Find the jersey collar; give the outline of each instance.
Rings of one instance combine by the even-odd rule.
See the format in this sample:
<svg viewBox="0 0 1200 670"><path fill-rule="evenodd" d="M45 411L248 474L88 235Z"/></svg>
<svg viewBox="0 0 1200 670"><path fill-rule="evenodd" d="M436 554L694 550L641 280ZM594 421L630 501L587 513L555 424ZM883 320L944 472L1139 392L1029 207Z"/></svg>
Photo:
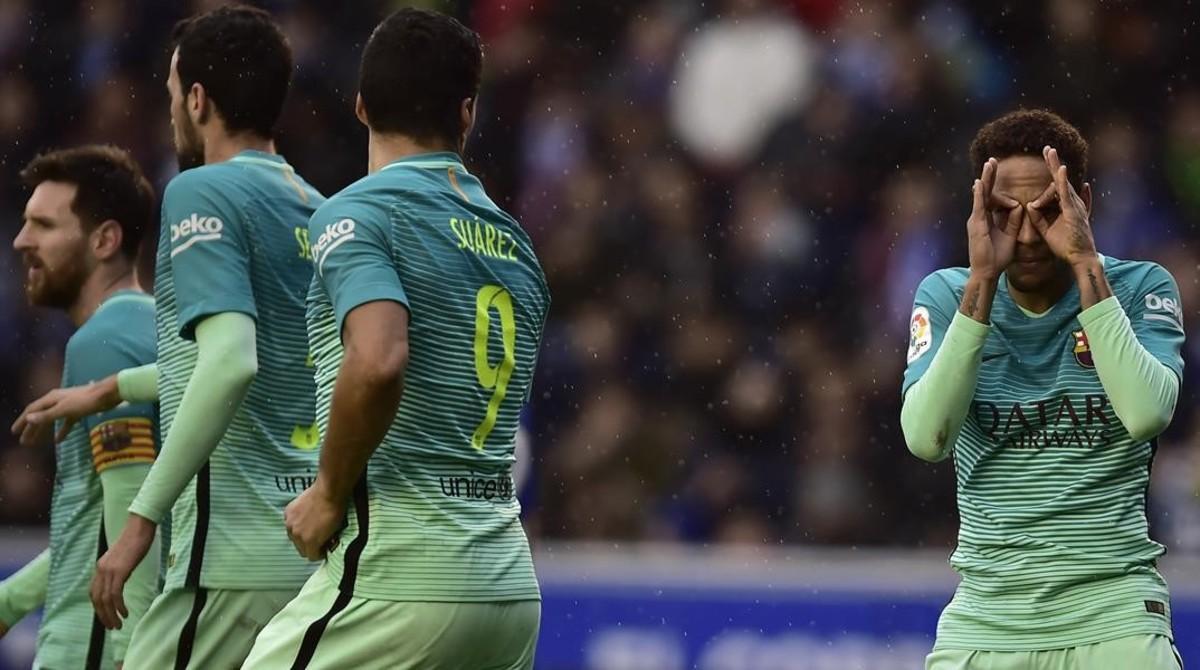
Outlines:
<svg viewBox="0 0 1200 670"><path fill-rule="evenodd" d="M422 169L438 169L457 168L465 172L460 156L453 152L433 152L404 157L388 164L379 169L381 171L399 167L410 167Z"/></svg>
<svg viewBox="0 0 1200 670"><path fill-rule="evenodd" d="M153 297L143 291L132 289L122 289L112 293L103 300L97 307L93 315L98 313L102 310L111 305L132 300L143 301L147 300L152 301Z"/></svg>
<svg viewBox="0 0 1200 670"><path fill-rule="evenodd" d="M267 165L271 167L280 168L285 170L294 171L294 168L280 155L254 150L247 149L240 152L233 157L228 162Z"/></svg>

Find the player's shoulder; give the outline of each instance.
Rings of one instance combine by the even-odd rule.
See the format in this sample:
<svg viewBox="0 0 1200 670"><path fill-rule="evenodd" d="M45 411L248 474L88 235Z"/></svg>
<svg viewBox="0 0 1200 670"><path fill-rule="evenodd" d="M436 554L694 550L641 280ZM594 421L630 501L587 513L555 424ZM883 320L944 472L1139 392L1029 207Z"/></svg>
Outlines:
<svg viewBox="0 0 1200 670"><path fill-rule="evenodd" d="M310 230L323 228L349 219L357 224L362 223L367 225L382 226L386 221L398 190L380 177L380 172L362 178L349 185L322 202L315 210L310 220Z"/></svg>
<svg viewBox="0 0 1200 670"><path fill-rule="evenodd" d="M919 284L916 292L918 300L924 299L933 301L944 300L957 301L963 290L969 276L969 269L965 267L950 267L937 270L927 275Z"/></svg>
<svg viewBox="0 0 1200 670"><path fill-rule="evenodd" d="M149 359L153 361L155 336L155 299L148 294L128 292L116 295L105 301L97 310L69 339L67 345L67 355L87 358L100 355L107 350L123 349L136 354L140 350L149 347Z"/></svg>
<svg viewBox="0 0 1200 670"><path fill-rule="evenodd" d="M164 202L177 198L193 196L207 196L228 199L231 195L242 192L243 181L237 167L227 162L223 162L190 168L179 173L169 181L164 191Z"/></svg>
<svg viewBox="0 0 1200 670"><path fill-rule="evenodd" d="M1105 273L1111 283L1123 283L1135 288L1165 282L1174 283L1175 279L1166 268L1157 262L1144 260L1128 260L1107 256L1103 257Z"/></svg>
<svg viewBox="0 0 1200 670"><path fill-rule="evenodd" d="M195 234L219 236L221 232L231 226L238 227L244 211L244 205L251 201L242 182L227 164L220 163L188 169L178 174L168 183L164 191L162 206L164 222L170 224L173 242Z"/></svg>

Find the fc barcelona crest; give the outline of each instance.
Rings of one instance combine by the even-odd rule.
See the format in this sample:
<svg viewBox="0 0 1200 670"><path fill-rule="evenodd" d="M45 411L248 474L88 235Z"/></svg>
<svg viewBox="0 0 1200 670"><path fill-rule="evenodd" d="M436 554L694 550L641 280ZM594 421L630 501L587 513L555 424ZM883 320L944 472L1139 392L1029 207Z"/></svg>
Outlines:
<svg viewBox="0 0 1200 670"><path fill-rule="evenodd" d="M1094 368L1094 362L1086 334L1083 330L1072 332L1074 342L1073 351L1075 357L1080 366L1087 368Z"/></svg>
<svg viewBox="0 0 1200 670"><path fill-rule="evenodd" d="M133 440L128 423L124 421L109 421L97 427L97 435L101 448L105 451L119 451L131 445Z"/></svg>

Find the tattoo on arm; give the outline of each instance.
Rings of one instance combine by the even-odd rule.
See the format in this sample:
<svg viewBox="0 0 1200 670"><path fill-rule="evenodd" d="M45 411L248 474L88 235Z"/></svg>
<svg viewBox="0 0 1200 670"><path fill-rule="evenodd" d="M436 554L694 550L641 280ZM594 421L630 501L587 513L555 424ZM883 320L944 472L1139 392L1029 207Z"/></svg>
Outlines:
<svg viewBox="0 0 1200 670"><path fill-rule="evenodd" d="M1080 292L1081 308L1086 309L1112 296L1111 288L1108 283L1102 269L1092 265L1081 275L1077 273L1077 282Z"/></svg>
<svg viewBox="0 0 1200 670"><path fill-rule="evenodd" d="M975 278L970 278L965 286L963 298L959 307L959 311L966 316L982 323L987 323L990 316L990 310L994 288L984 280L979 280Z"/></svg>

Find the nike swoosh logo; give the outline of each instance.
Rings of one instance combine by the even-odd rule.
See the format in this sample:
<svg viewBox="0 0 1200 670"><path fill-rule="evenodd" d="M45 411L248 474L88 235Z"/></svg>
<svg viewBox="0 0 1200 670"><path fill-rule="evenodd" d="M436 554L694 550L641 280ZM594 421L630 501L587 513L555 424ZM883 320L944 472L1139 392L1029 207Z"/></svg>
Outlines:
<svg viewBox="0 0 1200 670"><path fill-rule="evenodd" d="M982 356L981 362L985 363L999 358L1009 356L1009 352L1003 352Z"/></svg>

